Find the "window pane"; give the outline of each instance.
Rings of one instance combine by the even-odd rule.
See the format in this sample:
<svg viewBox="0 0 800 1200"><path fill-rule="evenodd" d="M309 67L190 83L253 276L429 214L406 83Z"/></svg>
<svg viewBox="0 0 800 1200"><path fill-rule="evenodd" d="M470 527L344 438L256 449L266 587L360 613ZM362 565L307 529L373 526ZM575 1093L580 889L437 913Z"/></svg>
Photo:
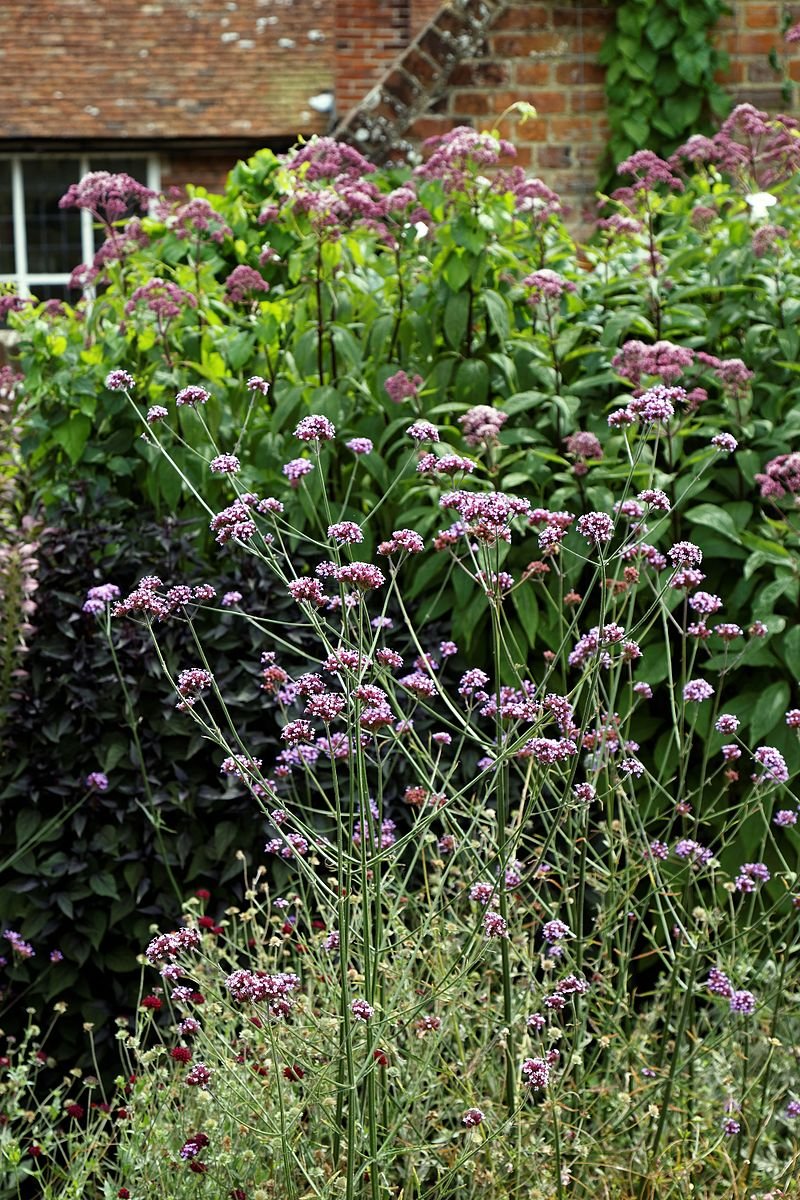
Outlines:
<svg viewBox="0 0 800 1200"><path fill-rule="evenodd" d="M53 159L23 160L28 261L28 268L31 273L54 274L70 272L73 267L82 261L80 219L78 209L60 210L57 203L71 185L81 177L78 159Z"/></svg>
<svg viewBox="0 0 800 1200"><path fill-rule="evenodd" d="M0 159L0 274L10 274L15 272L12 208L11 177L11 162L7 159Z"/></svg>
<svg viewBox="0 0 800 1200"><path fill-rule="evenodd" d="M54 299L67 301L74 305L81 296L80 290L69 289L66 284L43 284L31 283L30 290L34 298L39 301L44 301Z"/></svg>

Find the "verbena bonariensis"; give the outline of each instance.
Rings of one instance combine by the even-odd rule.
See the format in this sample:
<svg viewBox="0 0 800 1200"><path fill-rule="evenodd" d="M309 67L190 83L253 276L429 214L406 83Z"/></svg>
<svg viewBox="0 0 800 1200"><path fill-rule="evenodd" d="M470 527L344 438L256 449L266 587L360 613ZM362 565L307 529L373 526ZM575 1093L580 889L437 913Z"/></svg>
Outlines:
<svg viewBox="0 0 800 1200"><path fill-rule="evenodd" d="M422 465L442 526L432 539L409 525L375 544L373 515L355 511L327 482L338 453L367 470L370 444L340 448L335 422L321 413L301 419L283 497L247 491L246 470L219 472L229 448L215 444L205 412L213 401L177 402L167 416L151 423L128 377L109 378L138 410L148 437L168 455L173 415L179 403L195 423L194 450L208 474L184 481L205 509L222 555L258 554L293 599L298 617L290 629L266 612L258 596L224 597L218 608L212 585L146 578L126 597L94 588L92 604L148 626L156 652L166 620L186 626L186 659L176 670L162 659L182 719L196 722L228 783L251 793L255 827L240 834L258 865L246 871L244 904L212 916L206 893L186 904L184 927L153 939L140 1022L120 1035L132 1079L119 1131L120 1185L166 1187L165 1160L177 1161L169 1195L189 1195L199 1173L214 1179L221 1195L267 1196L272 1179L287 1196L482 1195L676 1197L690 1186L708 1198L772 1188L774 1196L797 1171L789 1123L798 1115L792 1047L798 1032L791 1010L799 901L790 788L793 767L776 746L747 744L738 716L725 708L729 680L768 630L757 622L747 632L724 619L726 598L704 589L703 546L673 534L675 515L736 439L723 431L693 458L668 495L661 458L692 401L671 367L692 362L674 348L630 348L620 366L660 380L610 414L605 442L574 450L626 464L615 502L580 512L534 507L526 497L492 489L430 421L408 425L407 473ZM195 628L200 606L264 631L252 700L271 712L278 734L243 744ZM415 573L442 554L490 615L488 671L470 661L410 597ZM557 614L557 636L531 656L510 618L517 595L527 590ZM286 517L295 490L315 487L313 536L303 542ZM482 410L462 423L466 440L496 439L501 423ZM672 713L668 733L651 745L649 711ZM727 849L746 823L748 862ZM157 1096L170 1120L149 1120Z"/></svg>

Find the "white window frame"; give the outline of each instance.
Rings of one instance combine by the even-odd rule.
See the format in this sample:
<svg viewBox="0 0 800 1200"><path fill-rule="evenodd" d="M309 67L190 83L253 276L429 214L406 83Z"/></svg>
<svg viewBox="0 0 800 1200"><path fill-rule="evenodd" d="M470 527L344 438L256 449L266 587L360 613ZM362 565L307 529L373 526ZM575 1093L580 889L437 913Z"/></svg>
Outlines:
<svg viewBox="0 0 800 1200"><path fill-rule="evenodd" d="M116 158L127 161L140 157L146 168L146 183L148 188L157 193L161 190L161 165L158 155L151 153L138 154L134 151L99 152L95 155L80 154L72 155L67 151L53 151L52 155L27 153L0 156L0 160L10 163L14 255L16 270L10 273L0 273L0 284L12 284L22 298L29 298L38 286L66 286L70 280L70 273L29 273L26 238L24 166L46 161L48 157L75 158L78 162L80 179L91 171L91 160L98 157L106 161ZM91 213L83 209L79 211L80 221L82 263L91 266L95 253L94 224Z"/></svg>

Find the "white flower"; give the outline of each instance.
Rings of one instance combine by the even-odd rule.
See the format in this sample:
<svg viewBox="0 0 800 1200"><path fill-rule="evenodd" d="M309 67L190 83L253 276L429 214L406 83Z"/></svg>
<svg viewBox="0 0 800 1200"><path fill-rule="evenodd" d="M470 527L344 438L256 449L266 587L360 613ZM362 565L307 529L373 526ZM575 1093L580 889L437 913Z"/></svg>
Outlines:
<svg viewBox="0 0 800 1200"><path fill-rule="evenodd" d="M745 196L745 200L751 210L750 218L753 222L767 218L769 209L777 203L777 197L770 193L766 192L759 192L757 193L750 193Z"/></svg>

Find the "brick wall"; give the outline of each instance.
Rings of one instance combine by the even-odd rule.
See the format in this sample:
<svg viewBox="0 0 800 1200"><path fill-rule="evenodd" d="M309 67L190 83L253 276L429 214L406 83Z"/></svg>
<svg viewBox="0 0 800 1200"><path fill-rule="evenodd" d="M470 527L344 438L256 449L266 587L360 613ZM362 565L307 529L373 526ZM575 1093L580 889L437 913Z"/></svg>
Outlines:
<svg viewBox="0 0 800 1200"><path fill-rule="evenodd" d="M412 143L461 123L480 128L496 128L518 147L516 162L532 173L541 176L572 205L583 203L596 186L598 161L604 151L607 132L602 70L595 61L612 18L609 8L596 3L510 3L495 18L477 54L460 62L450 73L446 94L408 128L407 137ZM502 119L503 111L520 99L535 105L539 119L523 123L515 113Z"/></svg>
<svg viewBox="0 0 800 1200"><path fill-rule="evenodd" d="M794 71L793 79L800 79L800 56L784 44L782 36L785 24L800 22L800 4L763 3L756 0L731 5L733 11L721 20L718 27L717 44L730 55L730 68L718 78L739 102L747 102L772 112L790 110L794 98L790 93L784 94L784 81ZM770 54L774 50L778 63L778 70L770 62Z"/></svg>
<svg viewBox="0 0 800 1200"><path fill-rule="evenodd" d="M362 101L373 86L378 83L389 67L421 29L425 27L441 6L442 0L335 0L335 92L337 112L341 117Z"/></svg>
<svg viewBox="0 0 800 1200"><path fill-rule="evenodd" d="M554 187L578 216L591 204L607 136L603 72L596 57L613 19L613 8L595 0L452 0L438 12L428 29L392 65L373 101L350 114L338 131L379 161L391 155L393 149L418 148L421 141L463 123L478 128L497 128L519 148L516 161ZM771 111L791 111L792 96L785 96L785 80L800 80L800 51L786 48L781 37L787 21L800 22L800 5L734 0L732 13L720 22L717 43L731 55L730 69L719 78L737 102L746 101ZM523 123L516 115L501 118L505 109L519 99L535 104L538 120ZM778 54L777 71L768 58L772 50Z"/></svg>

